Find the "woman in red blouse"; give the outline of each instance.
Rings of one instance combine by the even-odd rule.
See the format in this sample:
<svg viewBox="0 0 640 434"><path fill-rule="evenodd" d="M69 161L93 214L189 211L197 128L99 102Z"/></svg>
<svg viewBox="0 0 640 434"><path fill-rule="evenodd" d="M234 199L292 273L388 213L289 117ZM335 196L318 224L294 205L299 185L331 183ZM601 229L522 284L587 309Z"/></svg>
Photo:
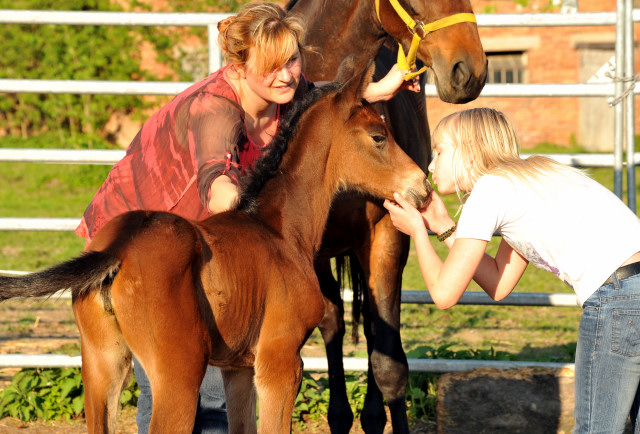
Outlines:
<svg viewBox="0 0 640 434"><path fill-rule="evenodd" d="M302 98L314 85L302 76L301 45L303 25L297 18L287 16L280 6L269 3L249 4L239 15L218 22L219 44L229 64L182 92L148 119L130 145L124 158L115 165L87 208L75 233L86 238L87 247L95 235L110 219L123 212L134 210L168 211L188 219L197 220L231 208L236 204L240 191L240 181L274 136L279 122L289 109L293 101ZM226 432L226 417L221 374L217 368L209 367L201 388L194 432ZM401 89L420 90L417 81L404 82L404 73L395 66L383 79L370 85L364 95L369 102L389 99ZM150 384L139 363L134 359L134 368L141 391L138 401L138 427L140 433L147 433L151 415Z"/></svg>

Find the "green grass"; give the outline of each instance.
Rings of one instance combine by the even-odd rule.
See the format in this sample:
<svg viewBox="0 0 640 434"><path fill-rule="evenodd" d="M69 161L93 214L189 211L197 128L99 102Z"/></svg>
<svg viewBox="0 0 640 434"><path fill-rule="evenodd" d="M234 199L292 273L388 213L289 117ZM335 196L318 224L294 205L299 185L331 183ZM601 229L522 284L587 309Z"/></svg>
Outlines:
<svg viewBox="0 0 640 434"><path fill-rule="evenodd" d="M0 217L62 217L79 218L110 170L110 166L96 165L68 165L36 163L13 163L1 162L0 167ZM84 246L84 241L72 232L52 232L0 231L0 269L33 271L70 258L80 253ZM89 140L81 138L61 140L56 134L46 134L28 140L12 137L5 137L0 140L0 147L9 148L87 148ZM101 147L108 147L103 143Z"/></svg>

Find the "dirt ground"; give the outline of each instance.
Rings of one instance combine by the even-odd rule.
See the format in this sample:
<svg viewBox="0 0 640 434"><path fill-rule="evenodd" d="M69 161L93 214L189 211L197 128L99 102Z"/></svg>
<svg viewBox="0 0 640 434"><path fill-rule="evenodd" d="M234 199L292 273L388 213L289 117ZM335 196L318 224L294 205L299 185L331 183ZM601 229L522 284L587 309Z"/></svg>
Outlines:
<svg viewBox="0 0 640 434"><path fill-rule="evenodd" d="M13 418L4 418L0 420L0 431L4 434L19 434L23 433L34 434L72 434L87 433L87 428L83 419L69 422L62 421L48 422L40 421L25 423ZM123 434L134 434L138 432L135 423L135 409L131 408L126 408L118 415L117 432ZM311 434L322 434L330 432L326 422L314 423L309 424L302 429L294 429L292 432L296 434L306 433ZM436 434L436 428L434 424L421 424L411 428L411 434ZM358 434L363 434L362 430L359 426L352 428L351 433ZM392 432L389 425L384 432Z"/></svg>
<svg viewBox="0 0 640 434"><path fill-rule="evenodd" d="M21 433L36 434L78 434L87 432L87 427L84 419L80 419L72 421L40 421L24 423L17 419L7 417L0 420L0 432L4 434L17 434ZM117 424L117 432L123 434L133 434L137 433L137 429L135 421L135 409L131 407L127 407L119 412Z"/></svg>
<svg viewBox="0 0 640 434"><path fill-rule="evenodd" d="M76 355L79 351L79 334L74 321L70 300L66 299L50 300L10 300L0 304L0 354L42 354L54 352L65 352ZM7 434L27 433L32 434L46 433L51 434L66 434L87 433L85 419L69 421L40 421L24 423L15 418L0 418L0 433ZM118 413L117 432L124 434L133 434L137 432L135 421L135 409L128 407ZM329 433L327 421L311 421L302 429L294 428L293 433L303 432L314 434ZM9 384L12 377L19 369L0 369L0 390ZM433 424L421 424L413 427L411 431L415 434L429 434L437 432ZM305 350L312 356L322 356L322 350L315 351L305 346ZM350 432L357 434L364 433L357 422ZM391 428L389 423L385 432L390 432Z"/></svg>

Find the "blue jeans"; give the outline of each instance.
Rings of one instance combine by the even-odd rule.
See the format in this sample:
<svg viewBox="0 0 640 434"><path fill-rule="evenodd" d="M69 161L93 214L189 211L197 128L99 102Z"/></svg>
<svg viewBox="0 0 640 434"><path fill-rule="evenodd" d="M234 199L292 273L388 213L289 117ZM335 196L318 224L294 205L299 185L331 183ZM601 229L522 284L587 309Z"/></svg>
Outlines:
<svg viewBox="0 0 640 434"><path fill-rule="evenodd" d="M635 434L640 433L640 427L638 423L640 371L640 274L620 281L614 275L614 281L599 288L584 304L580 323L576 354L574 426L573 433L623 433L629 415Z"/></svg>
<svg viewBox="0 0 640 434"><path fill-rule="evenodd" d="M193 433L212 434L226 434L228 430L223 382L220 368L208 366L200 387L197 410ZM151 386L148 378L138 361L134 357L134 370L137 382L140 388L140 394L138 401L136 420L139 434L148 434L152 410Z"/></svg>

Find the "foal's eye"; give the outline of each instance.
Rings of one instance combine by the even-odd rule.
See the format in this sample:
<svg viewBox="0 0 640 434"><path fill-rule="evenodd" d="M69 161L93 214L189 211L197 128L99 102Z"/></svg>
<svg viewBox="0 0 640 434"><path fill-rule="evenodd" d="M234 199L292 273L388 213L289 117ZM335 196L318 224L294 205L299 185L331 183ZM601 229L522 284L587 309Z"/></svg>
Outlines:
<svg viewBox="0 0 640 434"><path fill-rule="evenodd" d="M373 136L372 134L372 138L375 143L375 145L378 147L383 147L386 141L386 136L378 134L374 134Z"/></svg>

